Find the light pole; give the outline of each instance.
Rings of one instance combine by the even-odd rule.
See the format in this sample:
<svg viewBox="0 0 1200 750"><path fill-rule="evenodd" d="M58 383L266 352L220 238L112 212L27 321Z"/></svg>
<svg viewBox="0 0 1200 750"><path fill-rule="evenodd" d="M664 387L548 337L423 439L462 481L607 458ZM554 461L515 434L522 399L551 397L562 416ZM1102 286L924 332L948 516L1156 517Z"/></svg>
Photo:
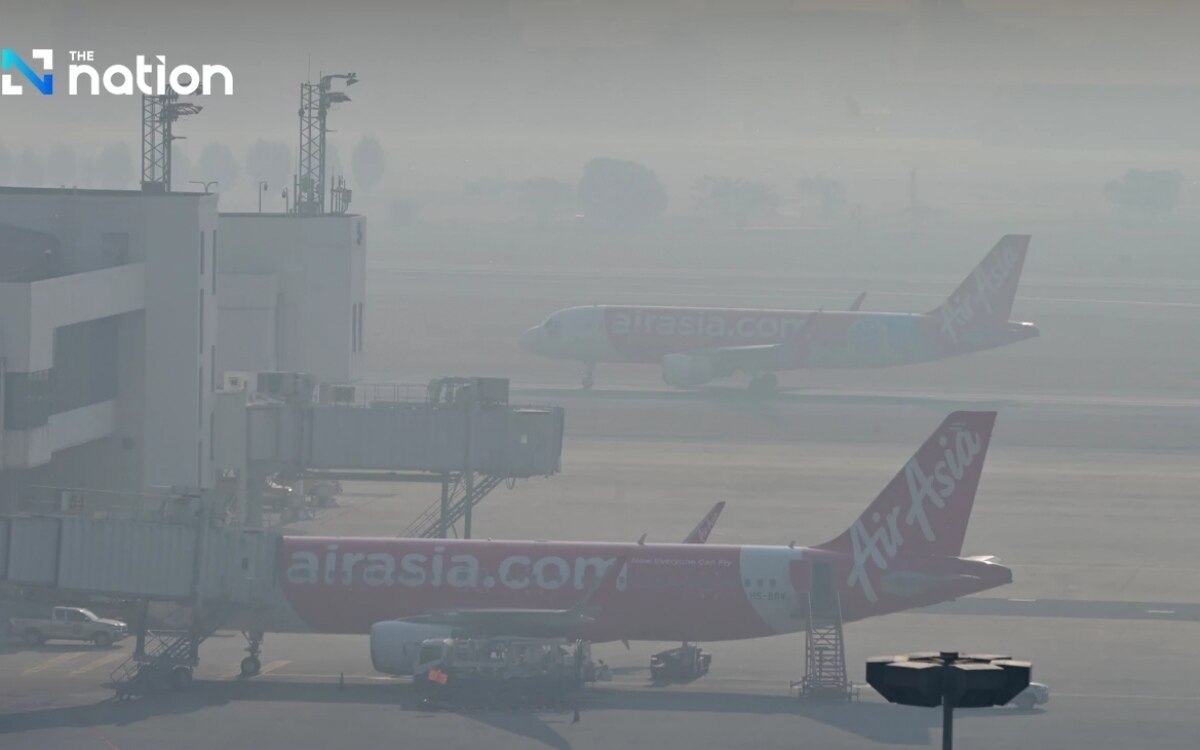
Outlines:
<svg viewBox="0 0 1200 750"><path fill-rule="evenodd" d="M327 115L333 105L351 101L344 89L333 90L334 80L342 80L346 89L359 81L354 73L322 75L317 83L302 83L301 88L299 173L296 177L294 203L296 214L325 214L326 171L325 166L327 129Z"/></svg>
<svg viewBox="0 0 1200 750"><path fill-rule="evenodd" d="M262 201L263 195L268 189L268 185L267 181L259 181L258 186L258 213L262 214Z"/></svg>
<svg viewBox="0 0 1200 750"><path fill-rule="evenodd" d="M957 652L919 653L903 656L871 658L866 665L867 682L889 702L912 706L935 707L941 705L943 709L942 749L953 750L953 710L958 707L973 708L1006 705L1029 685L1031 674L1031 662L1013 660L1005 656L989 655L961 655Z"/></svg>
<svg viewBox="0 0 1200 750"><path fill-rule="evenodd" d="M189 184L194 184L202 186L205 194L209 194L211 191L210 186L219 186L219 181L213 180L215 181L189 181Z"/></svg>

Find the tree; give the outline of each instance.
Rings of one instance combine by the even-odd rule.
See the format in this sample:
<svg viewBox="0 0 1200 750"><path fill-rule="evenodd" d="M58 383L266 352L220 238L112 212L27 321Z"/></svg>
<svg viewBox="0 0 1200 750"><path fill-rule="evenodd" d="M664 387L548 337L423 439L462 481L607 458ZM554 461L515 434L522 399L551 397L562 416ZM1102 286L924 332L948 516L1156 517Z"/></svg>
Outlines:
<svg viewBox="0 0 1200 750"><path fill-rule="evenodd" d="M289 147L284 143L268 141L259 139L249 150L246 157L246 172L256 183L265 182L274 189L280 190L289 185L292 172L292 157Z"/></svg>
<svg viewBox="0 0 1200 750"><path fill-rule="evenodd" d="M570 184L547 178L535 178L521 183L519 187L519 201L523 208L531 213L542 225L554 219L572 213L576 206L576 188Z"/></svg>
<svg viewBox="0 0 1200 750"><path fill-rule="evenodd" d="M128 146L124 143L114 143L101 150L96 159L94 166L98 187L110 189L119 189L128 188L135 179L132 154Z"/></svg>
<svg viewBox="0 0 1200 750"><path fill-rule="evenodd" d="M359 187L370 192L380 184L386 172L386 156L380 141L374 136L363 136L355 146L352 153L352 167L355 180Z"/></svg>
<svg viewBox="0 0 1200 750"><path fill-rule="evenodd" d="M821 203L821 212L827 219L835 216L845 208L847 202L845 189L841 182L820 175L810 178L801 179L797 186L801 193L807 195L818 198Z"/></svg>
<svg viewBox="0 0 1200 750"><path fill-rule="evenodd" d="M698 205L702 211L731 221L739 229L744 229L752 219L774 212L778 208L780 201L772 188L765 183L720 176L706 176L697 180L694 186L694 191Z"/></svg>
<svg viewBox="0 0 1200 750"><path fill-rule="evenodd" d="M588 221L609 228L633 228L645 226L657 219L667 208L667 195L656 174L645 166L634 162L605 158L595 158L586 165L578 189L579 202Z"/></svg>
<svg viewBox="0 0 1200 750"><path fill-rule="evenodd" d="M207 182L216 181L221 192L231 191L237 183L240 173L239 165L230 148L224 144L214 143L208 143L202 151L196 169L196 179Z"/></svg>
<svg viewBox="0 0 1200 750"><path fill-rule="evenodd" d="M1146 214L1168 214L1177 206L1184 177L1179 171L1131 169L1119 180L1110 181L1104 185L1103 192L1107 199L1121 208Z"/></svg>
<svg viewBox="0 0 1200 750"><path fill-rule="evenodd" d="M33 187L39 187L43 185L44 177L44 165L42 160L32 148L27 146L22 150L16 165L16 182L22 186Z"/></svg>
<svg viewBox="0 0 1200 750"><path fill-rule="evenodd" d="M78 173L78 161L74 150L62 144L56 144L47 155L45 162L45 176L49 186L67 186L73 184Z"/></svg>

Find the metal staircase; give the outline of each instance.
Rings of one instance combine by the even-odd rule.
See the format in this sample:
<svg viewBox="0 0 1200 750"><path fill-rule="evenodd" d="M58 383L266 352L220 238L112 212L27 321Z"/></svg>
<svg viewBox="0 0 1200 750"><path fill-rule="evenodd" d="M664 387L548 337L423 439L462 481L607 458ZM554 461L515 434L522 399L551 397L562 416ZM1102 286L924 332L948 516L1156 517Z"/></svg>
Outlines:
<svg viewBox="0 0 1200 750"><path fill-rule="evenodd" d="M807 618L805 660L805 673L799 685L801 698L815 700L853 700L857 693L847 674L842 613L839 594L832 586L828 567L818 564L814 569L814 574L807 600Z"/></svg>
<svg viewBox="0 0 1200 750"><path fill-rule="evenodd" d="M145 652L141 654L136 653L116 667L110 674L110 680L119 698L126 698L168 688L183 689L190 685L192 668L198 663L198 647L213 631L147 631Z"/></svg>
<svg viewBox="0 0 1200 750"><path fill-rule="evenodd" d="M440 499L431 505L409 526L400 534L398 538L436 538L440 536L442 504ZM447 528L462 518L466 513L468 506L465 484L460 477L455 483L450 493L445 522ZM504 481L503 477L492 475L481 475L474 486L470 507L477 506L487 495Z"/></svg>
<svg viewBox="0 0 1200 750"><path fill-rule="evenodd" d="M199 646L213 634L236 606L229 602L214 602L209 605L204 616L193 620L190 629L176 629L145 630L142 651L135 649L132 656L117 666L110 674L110 682L120 700L168 689L183 691L191 685L193 670L199 662Z"/></svg>

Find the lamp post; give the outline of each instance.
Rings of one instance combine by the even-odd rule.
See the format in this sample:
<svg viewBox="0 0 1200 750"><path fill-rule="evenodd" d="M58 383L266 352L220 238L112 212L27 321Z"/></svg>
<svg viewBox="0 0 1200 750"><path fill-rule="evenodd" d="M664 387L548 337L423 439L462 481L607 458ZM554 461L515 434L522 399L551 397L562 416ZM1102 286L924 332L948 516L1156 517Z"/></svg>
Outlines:
<svg viewBox="0 0 1200 750"><path fill-rule="evenodd" d="M1031 662L1013 660L1006 656L990 655L961 655L957 652L911 654L906 656L874 657L866 662L866 679L887 701L904 705L943 708L942 750L953 750L953 710L957 707L971 708L1005 705L1029 685L1031 674Z"/></svg>
<svg viewBox="0 0 1200 750"><path fill-rule="evenodd" d="M201 185L203 189L205 194L209 194L211 191L210 186L219 186L219 181L196 181L192 180L194 181L189 181L189 184Z"/></svg>
<svg viewBox="0 0 1200 750"><path fill-rule="evenodd" d="M262 214L262 203L263 195L268 189L268 185L267 181L258 181L258 213Z"/></svg>

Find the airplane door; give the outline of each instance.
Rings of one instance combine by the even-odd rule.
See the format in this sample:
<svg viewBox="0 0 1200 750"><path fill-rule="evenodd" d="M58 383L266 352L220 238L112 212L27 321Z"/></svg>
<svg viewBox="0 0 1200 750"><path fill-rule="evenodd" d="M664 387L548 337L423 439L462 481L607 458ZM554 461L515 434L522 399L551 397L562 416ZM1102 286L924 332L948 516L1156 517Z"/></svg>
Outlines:
<svg viewBox="0 0 1200 750"><path fill-rule="evenodd" d="M811 569L811 579L810 600L814 613L826 613L834 611L837 607L834 592L832 574L832 566L829 562L821 561L813 561Z"/></svg>

